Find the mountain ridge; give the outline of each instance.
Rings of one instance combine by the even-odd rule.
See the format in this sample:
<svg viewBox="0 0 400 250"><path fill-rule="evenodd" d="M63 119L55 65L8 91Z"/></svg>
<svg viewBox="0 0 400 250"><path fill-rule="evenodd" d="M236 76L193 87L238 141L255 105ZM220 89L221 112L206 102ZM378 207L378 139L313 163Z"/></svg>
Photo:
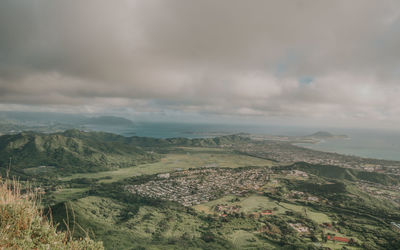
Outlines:
<svg viewBox="0 0 400 250"><path fill-rule="evenodd" d="M224 136L213 138L194 139L182 138L176 138L162 139L136 136L128 137L110 133L102 132L87 132L76 129L71 129L63 132L48 134L40 133L29 131L11 135L4 135L0 137L0 166L8 166L11 157L13 170L33 169L39 167L51 167L57 169L58 174L67 174L83 172L94 172L110 170L117 168L134 166L139 164L153 162L159 160L161 156L153 150L170 146L218 146L235 142L248 140L250 139L236 135Z"/></svg>

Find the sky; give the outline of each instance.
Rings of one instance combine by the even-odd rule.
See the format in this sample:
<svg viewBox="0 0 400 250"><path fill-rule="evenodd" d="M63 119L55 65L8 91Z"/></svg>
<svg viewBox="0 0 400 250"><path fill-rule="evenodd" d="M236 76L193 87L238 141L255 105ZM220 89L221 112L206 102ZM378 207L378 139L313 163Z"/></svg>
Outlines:
<svg viewBox="0 0 400 250"><path fill-rule="evenodd" d="M258 0L204 0L198 1L176 0L122 0L118 1L100 0L1 0L0 5L0 110L48 111L116 114L131 117L150 117L164 119L266 122L293 124L317 124L337 126L400 128L400 1L378 0L346 0L324 1L282 0L278 1Z"/></svg>

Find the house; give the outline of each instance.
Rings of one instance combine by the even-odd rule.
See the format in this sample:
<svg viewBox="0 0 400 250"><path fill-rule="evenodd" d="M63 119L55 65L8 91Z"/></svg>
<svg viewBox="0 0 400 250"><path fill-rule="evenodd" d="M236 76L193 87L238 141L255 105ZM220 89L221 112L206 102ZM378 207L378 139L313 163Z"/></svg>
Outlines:
<svg viewBox="0 0 400 250"><path fill-rule="evenodd" d="M160 178L165 178L166 179L170 178L170 173L167 173L163 174L158 174L157 177Z"/></svg>
<svg viewBox="0 0 400 250"><path fill-rule="evenodd" d="M400 224L394 223L396 222L391 222L391 225L394 230L398 232L400 232Z"/></svg>
<svg viewBox="0 0 400 250"><path fill-rule="evenodd" d="M261 213L261 215L272 215L273 213L273 211L271 210L263 210Z"/></svg>
<svg viewBox="0 0 400 250"><path fill-rule="evenodd" d="M321 224L322 226L330 229L332 228L332 224L331 224L327 222L323 222L325 223Z"/></svg>
<svg viewBox="0 0 400 250"><path fill-rule="evenodd" d="M319 198L314 196L308 196L307 200L310 201L318 202L319 200Z"/></svg>
<svg viewBox="0 0 400 250"><path fill-rule="evenodd" d="M327 236L328 240L337 241L347 243L351 240L350 239L342 237L333 236L333 237L329 235Z"/></svg>
<svg viewBox="0 0 400 250"><path fill-rule="evenodd" d="M290 226L298 232L303 234L308 233L309 233L309 231L308 227L307 227L301 223L295 223L297 224L289 223Z"/></svg>
<svg viewBox="0 0 400 250"><path fill-rule="evenodd" d="M216 208L217 211L223 211L225 206L221 205L217 205Z"/></svg>
<svg viewBox="0 0 400 250"><path fill-rule="evenodd" d="M303 177L308 177L308 174L302 171L298 170L292 170L294 171L290 171L289 174L294 176Z"/></svg>

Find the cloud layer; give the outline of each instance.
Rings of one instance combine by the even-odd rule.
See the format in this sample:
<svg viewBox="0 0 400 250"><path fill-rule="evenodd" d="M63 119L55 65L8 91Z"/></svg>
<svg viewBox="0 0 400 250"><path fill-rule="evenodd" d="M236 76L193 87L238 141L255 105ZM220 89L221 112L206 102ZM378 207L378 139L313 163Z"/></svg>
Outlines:
<svg viewBox="0 0 400 250"><path fill-rule="evenodd" d="M85 1L37 0L5 0L0 3L0 102L4 107L11 104L70 107L90 106L95 107L130 108L137 111L172 111L241 116L278 117L306 117L318 119L375 120L397 123L400 116L400 88L398 82L400 71L400 3L396 1L341 0L337 1L273 1L205 0L201 1L169 0L124 1L90 0Z"/></svg>

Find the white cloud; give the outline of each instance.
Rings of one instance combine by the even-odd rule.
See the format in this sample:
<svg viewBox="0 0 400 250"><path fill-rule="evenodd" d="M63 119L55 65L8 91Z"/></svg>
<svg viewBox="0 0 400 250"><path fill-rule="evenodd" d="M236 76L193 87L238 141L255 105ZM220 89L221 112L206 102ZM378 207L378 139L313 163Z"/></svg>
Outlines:
<svg viewBox="0 0 400 250"><path fill-rule="evenodd" d="M399 80L400 20L398 1L344 1L267 1L255 0L250 2L234 0L212 1L158 0L113 2L104 0L72 1L45 0L31 1L8 0L0 2L0 102L4 108L22 105L34 105L66 110L89 110L96 113L102 110L125 109L147 112L174 112L263 117L307 117L311 119L347 120L351 122L359 120L359 124L380 120L396 125L399 121ZM309 84L298 84L302 77L310 77L314 80Z"/></svg>

